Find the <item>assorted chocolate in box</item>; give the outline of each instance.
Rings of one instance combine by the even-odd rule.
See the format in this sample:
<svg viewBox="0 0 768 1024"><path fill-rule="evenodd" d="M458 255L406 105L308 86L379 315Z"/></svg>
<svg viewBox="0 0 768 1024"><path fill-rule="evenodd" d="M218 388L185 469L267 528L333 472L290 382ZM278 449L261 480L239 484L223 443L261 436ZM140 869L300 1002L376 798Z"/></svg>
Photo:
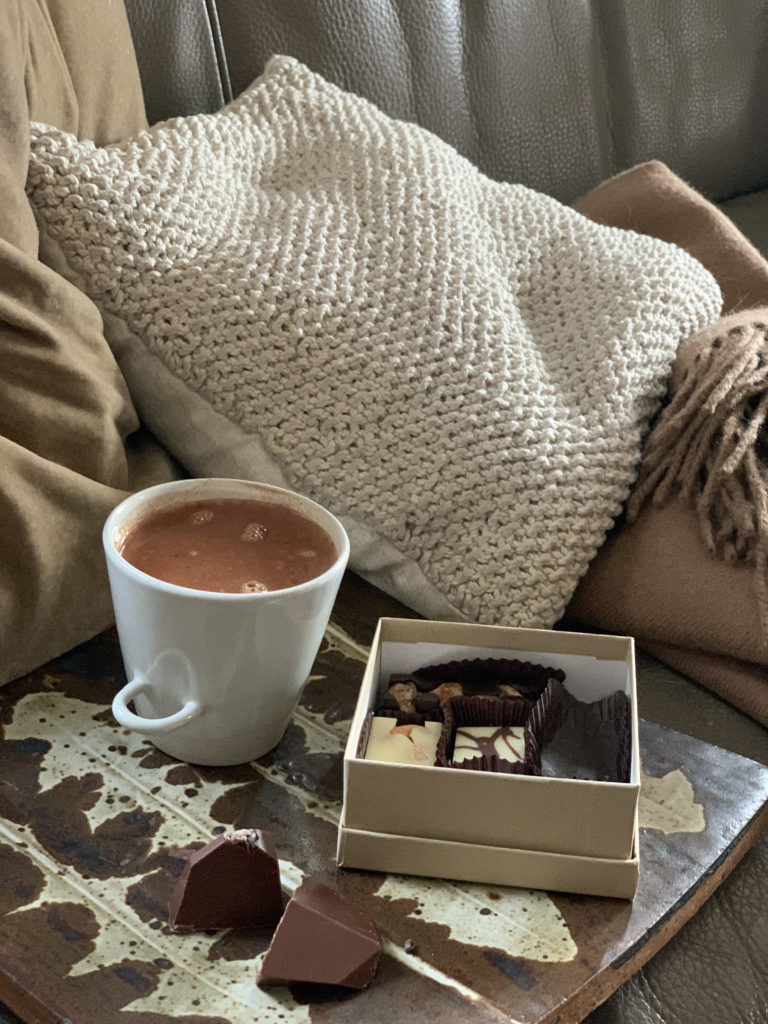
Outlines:
<svg viewBox="0 0 768 1024"><path fill-rule="evenodd" d="M597 701L582 701L573 696L564 684L567 675L563 669L493 656L424 666L409 674L394 673L383 680L387 688L377 707L368 714L357 755L369 760L534 775L542 775L542 746L545 751L545 775L629 782L631 741L628 698L622 688Z"/></svg>
<svg viewBox="0 0 768 1024"><path fill-rule="evenodd" d="M338 860L341 866L631 897L637 884L637 808L639 768L633 644L631 638L414 620L381 619L371 651L345 757L344 803L339 831Z"/></svg>

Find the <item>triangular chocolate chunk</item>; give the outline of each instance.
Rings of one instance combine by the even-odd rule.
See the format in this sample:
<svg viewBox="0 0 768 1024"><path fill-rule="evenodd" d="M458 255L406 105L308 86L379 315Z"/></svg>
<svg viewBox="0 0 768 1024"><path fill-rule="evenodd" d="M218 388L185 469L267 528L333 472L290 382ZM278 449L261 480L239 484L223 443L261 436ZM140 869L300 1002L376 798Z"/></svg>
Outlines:
<svg viewBox="0 0 768 1024"><path fill-rule="evenodd" d="M381 943L374 924L362 913L349 905L331 888L313 880L306 880L295 892L288 904L264 958L258 983L263 986L296 983L316 983L362 989L368 985L374 976L381 952Z"/></svg>
<svg viewBox="0 0 768 1024"><path fill-rule="evenodd" d="M222 835L191 855L171 896L169 908L169 925L175 932L188 932L239 927L275 927L283 911L283 900L280 884L279 866L271 833L261 830L242 829Z"/></svg>

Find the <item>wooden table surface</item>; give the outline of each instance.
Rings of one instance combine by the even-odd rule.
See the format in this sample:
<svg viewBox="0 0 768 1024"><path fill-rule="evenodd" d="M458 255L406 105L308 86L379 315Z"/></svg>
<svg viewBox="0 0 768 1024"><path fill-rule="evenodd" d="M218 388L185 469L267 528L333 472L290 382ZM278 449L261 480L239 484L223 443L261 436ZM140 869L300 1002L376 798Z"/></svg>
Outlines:
<svg viewBox="0 0 768 1024"><path fill-rule="evenodd" d="M342 789L342 753L369 644L378 616L408 614L398 605L352 578L345 581L326 639L295 717L278 749L253 764L229 769L199 768L174 761L114 722L108 705L124 679L116 636L110 631L0 691L0 998L28 1022L159 1024L163 1021L280 1024L308 1021L388 1022L408 1014L421 1022L476 1024L495 1021L568 1023L581 1020L676 932L728 873L768 821L768 767L651 723L641 723L641 869L639 889L633 902L336 869L334 855ZM257 965L270 937L257 931L173 935L167 927L167 899L188 853L231 827L260 827L273 831L287 893L308 874L325 881L374 919L384 940L384 955L370 989L353 995L281 988L262 992L256 985Z"/></svg>

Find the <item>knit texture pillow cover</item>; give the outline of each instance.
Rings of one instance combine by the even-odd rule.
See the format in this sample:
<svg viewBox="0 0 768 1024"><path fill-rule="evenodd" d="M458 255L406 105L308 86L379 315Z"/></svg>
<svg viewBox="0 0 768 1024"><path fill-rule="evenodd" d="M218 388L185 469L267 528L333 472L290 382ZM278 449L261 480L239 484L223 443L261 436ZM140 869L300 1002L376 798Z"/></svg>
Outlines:
<svg viewBox="0 0 768 1024"><path fill-rule="evenodd" d="M440 139L419 127L389 118L365 100L335 87L290 57L274 57L251 87L219 113L172 120L102 149L44 125L34 125L27 192L49 241L47 258L95 300L137 407L148 425L193 474L260 479L302 491L340 515L351 536L353 569L425 615L540 627L553 626L630 491L645 429L663 394L670 363L680 342L718 317L722 298L712 275L682 250L653 238L596 224L550 198L522 186L491 181Z"/></svg>

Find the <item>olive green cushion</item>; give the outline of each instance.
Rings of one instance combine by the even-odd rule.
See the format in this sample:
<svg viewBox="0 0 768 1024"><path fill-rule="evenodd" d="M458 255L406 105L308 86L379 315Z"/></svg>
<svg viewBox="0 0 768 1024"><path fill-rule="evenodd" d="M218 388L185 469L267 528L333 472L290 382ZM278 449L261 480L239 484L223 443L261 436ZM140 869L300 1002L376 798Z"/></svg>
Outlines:
<svg viewBox="0 0 768 1024"><path fill-rule="evenodd" d="M4 0L0 7L0 254L0 524L0 683L11 679L95 634L111 622L112 613L100 543L100 528L111 507L137 484L169 476L172 469L154 441L142 439L138 420L120 371L103 337L101 317L92 302L38 259L38 232L25 193L31 119L43 118L80 137L108 143L143 127L146 122L137 66L122 2L90 0Z"/></svg>

